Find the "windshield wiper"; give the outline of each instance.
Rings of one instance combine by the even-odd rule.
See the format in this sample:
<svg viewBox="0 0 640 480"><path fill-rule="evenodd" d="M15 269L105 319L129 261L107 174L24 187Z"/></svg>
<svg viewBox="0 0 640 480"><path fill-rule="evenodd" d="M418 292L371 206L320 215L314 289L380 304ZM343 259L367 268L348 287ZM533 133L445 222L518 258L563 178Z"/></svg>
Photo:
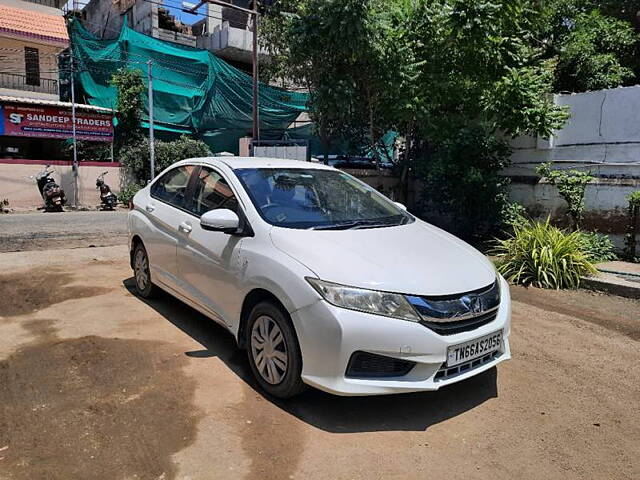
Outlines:
<svg viewBox="0 0 640 480"><path fill-rule="evenodd" d="M378 228L398 225L397 223L391 222L382 222L375 220L356 220L352 221L333 224L325 225L320 225L309 228L315 230L345 230L350 229L373 228Z"/></svg>
<svg viewBox="0 0 640 480"><path fill-rule="evenodd" d="M359 224L359 221L349 221L351 222L346 222L333 224L313 226L308 229L312 230L338 230L349 229Z"/></svg>
<svg viewBox="0 0 640 480"><path fill-rule="evenodd" d="M349 228L350 229L380 228L394 226L400 225L397 223L382 222L378 222L374 223L359 223Z"/></svg>

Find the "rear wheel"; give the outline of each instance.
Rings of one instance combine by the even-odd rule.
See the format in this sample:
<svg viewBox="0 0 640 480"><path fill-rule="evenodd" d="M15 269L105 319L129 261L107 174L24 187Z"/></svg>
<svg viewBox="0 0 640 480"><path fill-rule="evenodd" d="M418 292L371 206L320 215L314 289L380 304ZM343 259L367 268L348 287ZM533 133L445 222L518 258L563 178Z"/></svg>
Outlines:
<svg viewBox="0 0 640 480"><path fill-rule="evenodd" d="M157 288L151 281L151 277L149 265L149 259L145 248L142 243L137 243L134 249L133 260L133 266L136 290L137 294L144 298L152 298L157 292Z"/></svg>
<svg viewBox="0 0 640 480"><path fill-rule="evenodd" d="M247 331L247 345L249 363L254 376L262 388L268 393L279 398L289 398L303 391L305 386L300 377L302 369L302 358L296 336L288 315L272 302L266 301L256 305L250 313Z"/></svg>

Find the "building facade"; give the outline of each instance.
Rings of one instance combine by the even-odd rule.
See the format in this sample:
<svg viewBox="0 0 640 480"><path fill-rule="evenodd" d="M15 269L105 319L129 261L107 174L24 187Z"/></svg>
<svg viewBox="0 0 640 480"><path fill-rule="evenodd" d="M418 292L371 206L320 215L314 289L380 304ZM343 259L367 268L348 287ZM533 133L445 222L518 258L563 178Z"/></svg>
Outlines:
<svg viewBox="0 0 640 480"><path fill-rule="evenodd" d="M53 165L56 180L61 184L71 199L75 197L74 188L78 187L80 202L90 201L95 194L95 171L109 167L117 173L116 162L96 162L91 158L83 162L76 182L71 163L70 148L74 123L71 103L60 102L60 56L69 48L69 38L62 7L66 0L0 0L0 198L9 200L11 208L33 207L43 203L32 177L47 164ZM100 142L107 150L113 139L113 114L112 110L76 103L75 122L77 140Z"/></svg>
<svg viewBox="0 0 640 480"><path fill-rule="evenodd" d="M137 31L159 39L208 50L244 71L250 74L253 45L252 40L251 20L246 13L227 7L206 3L201 9L201 15L183 15L183 21L179 20L162 4L162 0L91 0L82 11L83 26L99 38L114 38L120 30L126 17L129 27ZM244 8L250 8L251 0L232 0L228 2ZM266 51L260 49L260 55L266 55ZM186 21L191 17L193 22Z"/></svg>
<svg viewBox="0 0 640 480"><path fill-rule="evenodd" d="M47 139L31 140L28 135L13 135L11 119L18 118L19 114L15 112L11 115L10 110L25 105L23 101L58 102L60 89L59 72L59 55L70 45L65 21L61 7L64 0L40 0L36 1L16 0L0 0L0 158L59 157L58 146L60 142Z"/></svg>
<svg viewBox="0 0 640 480"><path fill-rule="evenodd" d="M35 1L13 0L1 0L0 5L0 95L37 98L48 100L59 100L59 86L58 57L61 52L68 47L69 39L63 14L60 7L64 0L41 0Z"/></svg>

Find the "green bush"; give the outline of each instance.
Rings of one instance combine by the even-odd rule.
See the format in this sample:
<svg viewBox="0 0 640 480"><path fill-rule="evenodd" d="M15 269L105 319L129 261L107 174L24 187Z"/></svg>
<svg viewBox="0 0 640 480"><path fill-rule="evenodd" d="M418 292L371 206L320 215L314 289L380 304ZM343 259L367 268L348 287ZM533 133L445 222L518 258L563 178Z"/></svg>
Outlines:
<svg viewBox="0 0 640 480"><path fill-rule="evenodd" d="M637 235L640 228L638 224L640 219L640 190L633 192L626 197L628 201L628 214L629 218L625 238L625 258L632 262L640 262L640 259L636 256L637 242Z"/></svg>
<svg viewBox="0 0 640 480"><path fill-rule="evenodd" d="M118 200L123 204L128 205L130 201L134 196L143 186L139 184L135 183L131 183L122 188L118 196Z"/></svg>
<svg viewBox="0 0 640 480"><path fill-rule="evenodd" d="M628 201L630 206L635 207L640 207L640 190L633 192L626 197Z"/></svg>
<svg viewBox="0 0 640 480"><path fill-rule="evenodd" d="M504 240L498 240L494 252L497 257L496 268L510 282L527 286L531 285L542 288L550 288L557 289L578 287L582 276L594 274L596 270L583 250L583 246L580 232L567 233L550 224L549 218L544 222L529 221L514 228L514 233Z"/></svg>
<svg viewBox="0 0 640 480"><path fill-rule="evenodd" d="M211 156L211 152L208 147L204 142L183 135L178 139L174 141L168 142L157 140L154 142L155 148L155 173L157 174L175 162L188 158L204 157ZM150 158L149 141L147 137L139 141L121 148L119 152L119 160L126 169L133 177L137 183L145 184L150 176Z"/></svg>
<svg viewBox="0 0 640 480"><path fill-rule="evenodd" d="M617 256L614 252L614 245L607 235L596 232L580 232L580 237L583 251L591 262L595 263L616 260Z"/></svg>
<svg viewBox="0 0 640 480"><path fill-rule="evenodd" d="M552 163L542 163L536 170L539 175L546 177L550 184L556 187L561 197L567 202L569 215L571 219L571 226L573 230L578 230L583 217L583 213L585 208L584 199L587 184L594 178L590 172L586 172L573 169L567 170L551 170Z"/></svg>

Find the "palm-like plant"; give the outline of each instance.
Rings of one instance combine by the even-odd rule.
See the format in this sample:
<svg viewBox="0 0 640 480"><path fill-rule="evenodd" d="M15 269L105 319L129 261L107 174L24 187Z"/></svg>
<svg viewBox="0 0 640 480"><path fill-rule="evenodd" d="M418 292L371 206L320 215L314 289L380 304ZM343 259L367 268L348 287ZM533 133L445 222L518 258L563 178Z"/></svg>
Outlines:
<svg viewBox="0 0 640 480"><path fill-rule="evenodd" d="M579 232L568 233L553 226L548 219L544 222L529 221L514 227L514 232L507 239L498 241L494 251L497 257L497 269L509 282L527 286L532 285L537 287L558 289L579 287L581 277L595 274L596 270L583 250L581 236Z"/></svg>

